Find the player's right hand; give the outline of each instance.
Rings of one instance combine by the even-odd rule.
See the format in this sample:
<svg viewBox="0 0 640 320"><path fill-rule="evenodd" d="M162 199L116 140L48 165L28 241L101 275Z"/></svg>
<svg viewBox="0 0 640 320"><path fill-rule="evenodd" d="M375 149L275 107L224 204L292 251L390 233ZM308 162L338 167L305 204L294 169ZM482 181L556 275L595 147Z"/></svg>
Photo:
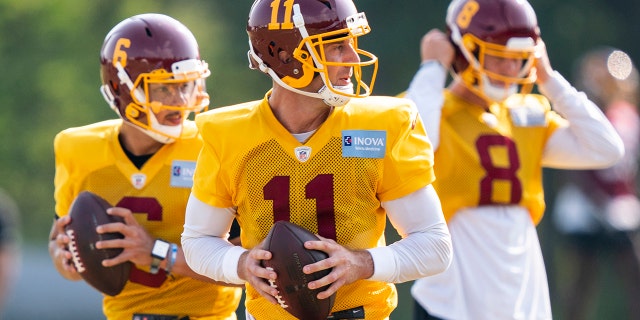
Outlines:
<svg viewBox="0 0 640 320"><path fill-rule="evenodd" d="M422 62L429 60L438 60L445 68L449 68L451 65L455 56L455 49L447 34L438 29L432 29L423 36L421 40L420 49Z"/></svg>
<svg viewBox="0 0 640 320"><path fill-rule="evenodd" d="M269 260L272 256L271 252L261 249L262 245L258 245L250 250L243 253L240 257L238 265L238 276L247 282L261 295L273 304L278 304L276 297L279 294L277 288L273 287L269 284L269 280L275 280L277 276L274 270L266 269L261 265L260 260Z"/></svg>
<svg viewBox="0 0 640 320"><path fill-rule="evenodd" d="M96 242L96 248L102 249L113 248L122 248L123 250L119 255L111 259L106 259L102 261L103 266L108 267L129 261L137 265L146 266L151 265L152 261L151 253L155 240L143 226L139 224L130 209L119 207L114 207L107 210L108 214L123 217L124 223L118 222L101 225L97 227L97 233L120 233L125 237L121 239L104 240Z"/></svg>
<svg viewBox="0 0 640 320"><path fill-rule="evenodd" d="M64 216L54 221L50 235L49 246L49 252L55 267L62 276L70 280L79 280L83 278L81 276L77 271L72 261L72 253L67 249L70 242L70 238L65 232L65 227L71 221L69 216Z"/></svg>

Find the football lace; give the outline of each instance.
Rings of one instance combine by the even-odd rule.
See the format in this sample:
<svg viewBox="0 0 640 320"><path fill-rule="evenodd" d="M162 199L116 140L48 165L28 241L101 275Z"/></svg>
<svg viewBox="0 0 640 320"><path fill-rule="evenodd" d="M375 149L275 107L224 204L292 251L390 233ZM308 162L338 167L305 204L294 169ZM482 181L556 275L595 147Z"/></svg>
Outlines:
<svg viewBox="0 0 640 320"><path fill-rule="evenodd" d="M287 308L288 306L284 300L283 300L281 295L279 294L274 297L278 300L277 301L282 308ZM276 288L278 288L276 284L275 285L275 280L269 279L268 281L271 287ZM270 267L265 268L272 271L275 270L271 267Z"/></svg>
<svg viewBox="0 0 640 320"><path fill-rule="evenodd" d="M72 260L75 267L78 272L81 273L85 271L86 270L80 258L79 253L77 248L76 239L75 235L74 230L66 230L66 234L70 237L71 240L68 247L69 250L72 254Z"/></svg>

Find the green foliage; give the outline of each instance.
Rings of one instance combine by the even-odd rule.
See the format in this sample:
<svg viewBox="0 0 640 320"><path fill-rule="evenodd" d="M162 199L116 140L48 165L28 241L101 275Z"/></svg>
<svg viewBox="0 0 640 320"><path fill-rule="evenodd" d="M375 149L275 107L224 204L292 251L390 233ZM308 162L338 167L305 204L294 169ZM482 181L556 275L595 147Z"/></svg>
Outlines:
<svg viewBox="0 0 640 320"><path fill-rule="evenodd" d="M198 38L203 58L210 63L213 75L207 85L214 99L212 107L261 97L269 84L266 78L246 67L246 33L244 29L246 11L250 4L246 3L246 9L238 3L219 5L210 1L191 1L186 3L173 1L25 1L0 0L0 49L5 61L2 68L7 76L0 78L0 103L4 106L0 111L0 168L1 184L19 203L23 216L22 232L26 242L39 242L46 238L53 216L53 185L54 163L52 145L55 134L68 127L78 126L117 116L104 101L99 92L99 52L105 35L118 22L132 15L147 12L157 12L171 15L186 24Z"/></svg>
<svg viewBox="0 0 640 320"><path fill-rule="evenodd" d="M104 37L114 24L132 15L148 12L166 13L180 20L192 30L199 42L203 58L211 65L212 76L208 82L213 107L261 98L270 85L268 77L248 68L246 53L248 48L245 26L251 0L220 1L204 0L175 1L163 0L116 1L112 0L0 0L0 53L3 58L0 90L0 186L16 199L22 213L22 232L25 242L44 242L54 215L53 188L54 163L52 145L55 134L68 127L83 125L115 116L99 94L99 51ZM640 29L634 14L640 11L640 2L631 0L608 1L604 0L530 0L538 13L539 23L554 67L569 78L573 61L583 52L597 45L610 45L625 50L638 61L640 55L640 45L634 40ZM447 1L435 0L355 0L357 7L366 13L373 31L360 42L361 47L376 54L380 60L380 68L374 92L378 94L395 95L405 89L419 63L419 40L429 28L443 28Z"/></svg>

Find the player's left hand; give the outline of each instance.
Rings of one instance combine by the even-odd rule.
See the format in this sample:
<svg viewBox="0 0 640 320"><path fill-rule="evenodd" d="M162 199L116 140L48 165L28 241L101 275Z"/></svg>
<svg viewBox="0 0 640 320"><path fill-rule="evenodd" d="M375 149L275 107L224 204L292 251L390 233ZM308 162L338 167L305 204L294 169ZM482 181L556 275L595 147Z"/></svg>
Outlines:
<svg viewBox="0 0 640 320"><path fill-rule="evenodd" d="M98 249L111 248L123 248L122 253L111 259L107 259L102 262L103 266L108 267L113 266L128 261L130 261L137 265L144 265L149 266L152 262L151 251L155 240L137 221L130 210L125 208L115 207L107 210L108 214L120 216L124 219L124 223L111 223L102 225L97 227L97 233L112 233L117 232L122 234L125 238L95 242Z"/></svg>
<svg viewBox="0 0 640 320"><path fill-rule="evenodd" d="M304 243L306 249L323 251L329 255L327 259L311 264L307 265L303 267L303 272L309 274L326 269L333 268L331 272L326 276L318 280L310 282L308 285L310 289L315 289L331 284L328 288L317 295L318 300L328 298L333 294L341 287L349 284L361 279L366 279L372 276L374 271L373 266L373 260L369 252L365 250L352 251L342 246L333 240L319 236L320 241L308 241Z"/></svg>
<svg viewBox="0 0 640 320"><path fill-rule="evenodd" d="M543 40L539 38L537 48L535 64L537 75L537 83L542 84L546 82L552 75L554 71L550 63L546 46Z"/></svg>
<svg viewBox="0 0 640 320"><path fill-rule="evenodd" d="M277 278L277 274L272 269L268 269L262 266L260 262L262 260L268 260L272 258L271 252L262 249L262 243L250 250L243 253L240 257L238 265L238 276L250 284L257 292L274 305L278 303L276 298L279 293L277 289L269 284L269 280L274 280Z"/></svg>

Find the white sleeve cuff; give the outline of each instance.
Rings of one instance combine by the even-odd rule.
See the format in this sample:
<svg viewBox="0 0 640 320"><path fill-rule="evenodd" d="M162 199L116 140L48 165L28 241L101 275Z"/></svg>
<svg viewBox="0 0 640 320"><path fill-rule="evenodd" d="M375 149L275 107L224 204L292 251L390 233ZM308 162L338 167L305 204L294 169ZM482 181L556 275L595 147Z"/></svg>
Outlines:
<svg viewBox="0 0 640 320"><path fill-rule="evenodd" d="M246 282L239 277L237 272L239 260L241 255L247 250L239 246L234 246L230 248L225 254L222 261L224 277L227 283L238 284L243 284Z"/></svg>
<svg viewBox="0 0 640 320"><path fill-rule="evenodd" d="M367 249L371 255L373 260L374 268L374 274L367 280L390 282L394 282L390 280L394 277L397 268L396 261L393 250L390 247L387 246L383 247L379 247Z"/></svg>

